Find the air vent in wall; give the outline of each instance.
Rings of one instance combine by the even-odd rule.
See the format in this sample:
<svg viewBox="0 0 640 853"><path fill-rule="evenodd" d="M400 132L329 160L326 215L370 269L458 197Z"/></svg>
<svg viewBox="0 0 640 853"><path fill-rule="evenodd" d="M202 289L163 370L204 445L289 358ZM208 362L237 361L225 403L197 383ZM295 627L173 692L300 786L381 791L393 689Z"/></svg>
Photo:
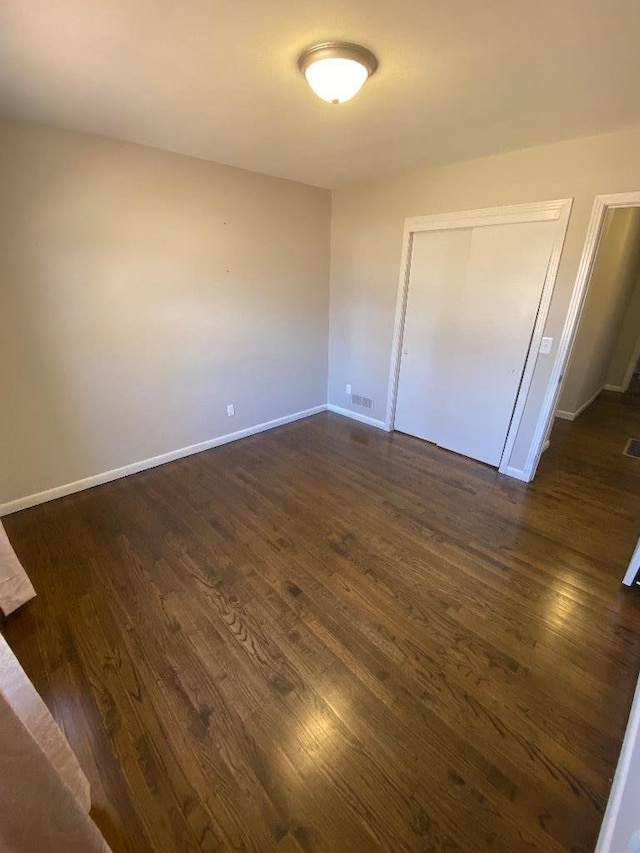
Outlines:
<svg viewBox="0 0 640 853"><path fill-rule="evenodd" d="M369 398L356 394L352 394L351 401L354 406L358 406L365 409L372 410L373 408L373 400Z"/></svg>

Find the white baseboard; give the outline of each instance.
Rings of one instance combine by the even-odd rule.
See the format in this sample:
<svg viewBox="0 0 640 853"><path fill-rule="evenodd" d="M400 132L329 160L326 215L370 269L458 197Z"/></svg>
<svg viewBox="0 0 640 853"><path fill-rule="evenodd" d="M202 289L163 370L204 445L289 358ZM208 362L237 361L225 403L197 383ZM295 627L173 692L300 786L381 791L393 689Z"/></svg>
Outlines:
<svg viewBox="0 0 640 853"><path fill-rule="evenodd" d="M570 412L565 410L561 410L557 409L555 413L555 417L558 418L567 420L572 421L577 417L576 413Z"/></svg>
<svg viewBox="0 0 640 853"><path fill-rule="evenodd" d="M328 411L341 415L385 431L390 431L385 422L370 417L341 407L329 403L326 407Z"/></svg>
<svg viewBox="0 0 640 853"><path fill-rule="evenodd" d="M507 466L504 470L499 472L521 481L525 482L529 482L528 478L523 470L515 468L511 466Z"/></svg>
<svg viewBox="0 0 640 853"><path fill-rule="evenodd" d="M105 483L182 458L256 434L326 411L326 403L318 406L266 422L196 444L182 448L95 475L5 503L0 505L0 517L17 511Z"/></svg>
<svg viewBox="0 0 640 853"><path fill-rule="evenodd" d="M637 816L637 792L632 789L630 778L632 771L637 778L637 763L640 756L640 683L636 691L611 791L604 817L595 853L619 853L623 850L632 849L629 836L629 828L640 833L640 821ZM617 829L621 837L615 838ZM623 823L627 825L623 833ZM620 813L624 808L624 814Z"/></svg>
<svg viewBox="0 0 640 853"><path fill-rule="evenodd" d="M555 415L557 417L571 421L575 420L584 410L594 402L601 392L607 388L607 385L602 387L589 399L578 408L575 412L571 412L564 410L556 410ZM616 389L608 389L612 391Z"/></svg>
<svg viewBox="0 0 640 853"><path fill-rule="evenodd" d="M499 473L513 478L526 483L530 481L531 477L527 475L526 471L523 469L519 469L508 465L505 467L499 466ZM550 445L550 441L548 438L544 443L541 452L542 455Z"/></svg>
<svg viewBox="0 0 640 853"><path fill-rule="evenodd" d="M619 393L624 393L626 389L623 386L619 385L605 384L604 389L604 390L611 391Z"/></svg>

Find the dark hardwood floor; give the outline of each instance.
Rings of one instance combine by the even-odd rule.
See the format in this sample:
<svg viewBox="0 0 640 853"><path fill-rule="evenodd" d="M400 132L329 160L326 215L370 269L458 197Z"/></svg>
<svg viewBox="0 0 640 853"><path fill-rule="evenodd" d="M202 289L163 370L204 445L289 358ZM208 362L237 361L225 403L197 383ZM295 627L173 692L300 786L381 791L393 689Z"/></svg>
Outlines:
<svg viewBox="0 0 640 853"><path fill-rule="evenodd" d="M40 595L7 622L6 636L65 731L92 783L95 819L116 851L505 851L593 851L614 771L640 664L640 596L620 583L640 529L638 510L639 461L621 454L629 435L640 435L640 397L605 394L573 424L558 421L534 483L528 486L500 476L492 469L400 434L388 435L328 413L6 517L7 532Z"/></svg>

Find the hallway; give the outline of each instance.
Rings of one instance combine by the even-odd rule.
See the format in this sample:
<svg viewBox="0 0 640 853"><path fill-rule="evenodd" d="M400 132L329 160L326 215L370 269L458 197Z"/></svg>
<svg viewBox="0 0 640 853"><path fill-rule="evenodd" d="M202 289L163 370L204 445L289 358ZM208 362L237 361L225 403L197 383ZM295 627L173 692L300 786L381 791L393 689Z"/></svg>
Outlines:
<svg viewBox="0 0 640 853"><path fill-rule="evenodd" d="M602 571L618 580L622 578L640 531L640 460L625 456L624 451L630 437L640 437L640 383L635 379L626 395L606 390L573 422L556 418L551 436L551 445L543 455L534 484L535 488L557 493L558 489L567 503L565 511L577 526L572 529L579 547L584 549L583 537L587 537L592 557L603 562Z"/></svg>

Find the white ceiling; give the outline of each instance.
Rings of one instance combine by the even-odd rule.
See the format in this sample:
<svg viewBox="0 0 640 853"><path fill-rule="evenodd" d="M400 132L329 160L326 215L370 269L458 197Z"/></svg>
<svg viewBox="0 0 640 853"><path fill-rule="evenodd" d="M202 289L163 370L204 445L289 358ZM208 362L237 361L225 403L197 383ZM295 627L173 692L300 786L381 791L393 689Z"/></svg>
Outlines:
<svg viewBox="0 0 640 853"><path fill-rule="evenodd" d="M27 0L2 0L0 7L0 114L132 141L326 187L334 187L418 166L427 166L640 124L640 0ZM314 97L296 67L297 54L312 43L336 39L360 42L376 52L381 66L354 101L332 106Z"/></svg>

